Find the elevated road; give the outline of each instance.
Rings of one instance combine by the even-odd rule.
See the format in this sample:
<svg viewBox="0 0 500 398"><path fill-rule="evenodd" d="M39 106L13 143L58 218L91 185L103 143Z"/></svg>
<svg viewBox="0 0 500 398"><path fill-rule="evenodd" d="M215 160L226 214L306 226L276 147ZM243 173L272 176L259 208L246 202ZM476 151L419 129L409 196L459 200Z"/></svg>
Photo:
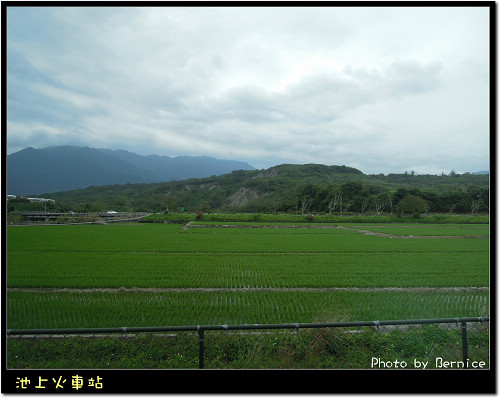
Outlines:
<svg viewBox="0 0 500 398"><path fill-rule="evenodd" d="M146 217L150 213L132 213L128 212L114 213L107 213L103 212L99 213L84 213L62 212L21 212L19 213L23 218L24 222L62 223L90 223L127 222L137 220Z"/></svg>

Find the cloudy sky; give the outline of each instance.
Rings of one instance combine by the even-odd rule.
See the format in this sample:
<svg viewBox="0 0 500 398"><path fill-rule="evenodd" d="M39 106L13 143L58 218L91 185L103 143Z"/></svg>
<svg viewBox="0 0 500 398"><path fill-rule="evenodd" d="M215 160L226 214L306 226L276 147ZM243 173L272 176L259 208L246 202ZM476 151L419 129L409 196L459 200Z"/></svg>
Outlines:
<svg viewBox="0 0 500 398"><path fill-rule="evenodd" d="M57 145L75 145L128 150L144 155L201 155L245 161L260 169L283 163L317 163L353 166L368 174L414 171L420 174L488 170L490 126L489 97L489 9L485 7L165 7L68 7L7 7L7 154L29 147L40 148Z"/></svg>

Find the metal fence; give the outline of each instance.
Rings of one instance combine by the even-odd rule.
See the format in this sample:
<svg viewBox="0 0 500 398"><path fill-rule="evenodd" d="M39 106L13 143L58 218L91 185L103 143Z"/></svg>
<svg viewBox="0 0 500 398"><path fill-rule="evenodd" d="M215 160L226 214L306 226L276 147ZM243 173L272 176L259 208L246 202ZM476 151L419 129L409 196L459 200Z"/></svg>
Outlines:
<svg viewBox="0 0 500 398"><path fill-rule="evenodd" d="M62 329L7 329L7 369L46 368L200 368L225 369L234 368L261 368L408 369L489 369L490 348L489 341L489 317L462 318L316 323L216 325Z"/></svg>

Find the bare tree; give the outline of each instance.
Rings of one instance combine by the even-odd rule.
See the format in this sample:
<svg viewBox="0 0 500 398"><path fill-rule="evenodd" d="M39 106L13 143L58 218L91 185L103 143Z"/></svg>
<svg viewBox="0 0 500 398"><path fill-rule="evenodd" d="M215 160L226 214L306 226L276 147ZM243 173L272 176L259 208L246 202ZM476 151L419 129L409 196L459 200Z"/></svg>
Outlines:
<svg viewBox="0 0 500 398"><path fill-rule="evenodd" d="M307 209L311 201L311 198L308 196L306 196L301 199L301 208L302 214L303 216Z"/></svg>
<svg viewBox="0 0 500 398"><path fill-rule="evenodd" d="M334 197L332 197L329 202L327 206L328 207L328 211L329 215L331 215L333 210L334 210L337 204L337 203L334 199Z"/></svg>
<svg viewBox="0 0 500 398"><path fill-rule="evenodd" d="M346 212L355 202L355 200L351 199L349 200L347 200L343 202L344 208Z"/></svg>
<svg viewBox="0 0 500 398"><path fill-rule="evenodd" d="M281 203L277 200L274 200L271 205L273 214L276 214L278 208L280 204Z"/></svg>
<svg viewBox="0 0 500 398"><path fill-rule="evenodd" d="M475 214L477 215L480 205L480 202L477 200L472 200L470 205L471 207L471 214Z"/></svg>
<svg viewBox="0 0 500 398"><path fill-rule="evenodd" d="M429 211L432 205L428 200L424 208L424 214L427 214Z"/></svg>
<svg viewBox="0 0 500 398"><path fill-rule="evenodd" d="M390 209L390 214L392 217L393 211L393 207L394 207L393 203L393 199L390 197L387 198L387 203L390 207L391 211Z"/></svg>
<svg viewBox="0 0 500 398"><path fill-rule="evenodd" d="M369 198L364 198L361 202L361 214L363 214L365 209L368 207L370 200Z"/></svg>
<svg viewBox="0 0 500 398"><path fill-rule="evenodd" d="M377 213L377 215L380 215L381 211L384 209L387 204L387 202L386 198L380 197L378 197L375 201L375 209Z"/></svg>
<svg viewBox="0 0 500 398"><path fill-rule="evenodd" d="M331 215L332 212L337 206L340 202L342 193L341 192L339 193L334 195L331 199L328 204L329 215Z"/></svg>

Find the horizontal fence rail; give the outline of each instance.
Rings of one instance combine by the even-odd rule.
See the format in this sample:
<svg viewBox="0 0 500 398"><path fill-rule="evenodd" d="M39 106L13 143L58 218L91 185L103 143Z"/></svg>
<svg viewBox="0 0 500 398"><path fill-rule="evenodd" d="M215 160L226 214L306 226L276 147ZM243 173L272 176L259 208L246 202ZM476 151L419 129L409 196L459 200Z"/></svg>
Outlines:
<svg viewBox="0 0 500 398"><path fill-rule="evenodd" d="M405 325L418 325L451 324L461 329L461 346L463 367L468 368L468 344L467 323L482 323L489 322L489 317L465 317L463 318L447 318L425 319L397 320L342 322L312 323L259 324L221 325L164 326L150 327L125 327L103 328L79 328L45 329L7 329L7 337L38 336L48 335L52 336L83 335L95 335L130 334L152 332L162 333L169 332L196 332L198 336L198 361L200 370L204 368L205 342L205 331L234 331L290 329L298 331L302 329L337 328L359 328L368 327L376 329L392 326L397 327Z"/></svg>

